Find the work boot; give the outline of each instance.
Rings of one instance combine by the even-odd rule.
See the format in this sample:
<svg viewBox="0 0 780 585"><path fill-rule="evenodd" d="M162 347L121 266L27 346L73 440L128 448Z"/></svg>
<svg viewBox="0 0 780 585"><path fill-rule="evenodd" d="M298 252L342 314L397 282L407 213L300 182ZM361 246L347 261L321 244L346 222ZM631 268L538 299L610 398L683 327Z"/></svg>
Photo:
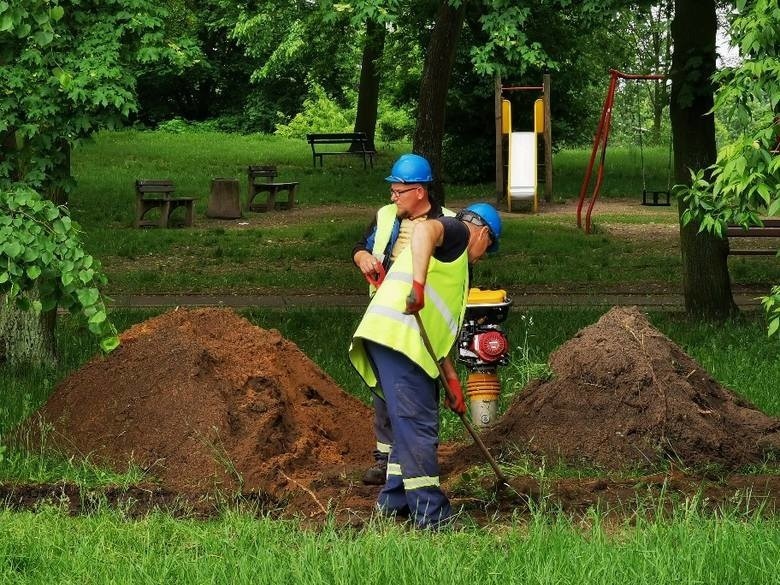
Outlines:
<svg viewBox="0 0 780 585"><path fill-rule="evenodd" d="M367 485L384 485L386 481L387 467L387 459L382 458L376 460L373 466L367 469L362 479L362 482Z"/></svg>

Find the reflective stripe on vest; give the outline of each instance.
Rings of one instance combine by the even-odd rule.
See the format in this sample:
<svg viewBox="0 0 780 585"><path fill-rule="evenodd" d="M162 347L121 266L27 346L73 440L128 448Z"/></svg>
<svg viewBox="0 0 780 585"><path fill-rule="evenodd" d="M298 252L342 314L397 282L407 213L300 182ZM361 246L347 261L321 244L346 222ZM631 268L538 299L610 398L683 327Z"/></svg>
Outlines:
<svg viewBox="0 0 780 585"><path fill-rule="evenodd" d="M400 464L396 463L388 463L387 468L386 477L395 476L402 476L402 470Z"/></svg>
<svg viewBox="0 0 780 585"><path fill-rule="evenodd" d="M412 282L412 259L411 248L407 248L393 265L384 282L370 303L354 335L349 352L350 361L369 387L376 387L377 380L361 340L367 339L402 353L419 366L432 378L438 378L438 366L430 356L422 341L414 315L405 315L406 301ZM468 256L466 250L455 260L446 264L431 257L425 291L425 304L420 315L437 359L441 360L449 353L462 323L468 290Z"/></svg>
<svg viewBox="0 0 780 585"><path fill-rule="evenodd" d="M389 204L380 208L376 215L376 229L374 237L374 244L371 253L382 261L389 245L398 212L396 204Z"/></svg>
<svg viewBox="0 0 780 585"><path fill-rule="evenodd" d="M436 487L440 486L440 481L439 476L419 476L421 477L407 478L402 479L405 490L412 490L430 487Z"/></svg>

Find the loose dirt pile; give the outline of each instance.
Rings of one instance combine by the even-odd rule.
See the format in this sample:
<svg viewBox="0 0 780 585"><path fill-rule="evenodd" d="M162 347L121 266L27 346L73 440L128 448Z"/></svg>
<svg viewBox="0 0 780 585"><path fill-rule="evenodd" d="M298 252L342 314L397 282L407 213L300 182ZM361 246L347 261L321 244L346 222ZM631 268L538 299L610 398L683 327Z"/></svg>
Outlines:
<svg viewBox="0 0 780 585"><path fill-rule="evenodd" d="M551 380L533 382L517 397L506 413L485 436L485 443L498 450L512 443L553 460L562 459L571 463L590 463L610 469L654 465L666 459L687 466L715 463L729 469L760 461L770 453L780 453L780 421L764 414L720 385L698 364L670 340L654 328L638 309L615 307L596 323L582 330L552 354L550 362L554 375Z"/></svg>
<svg viewBox="0 0 780 585"><path fill-rule="evenodd" d="M160 486L142 490L150 508L183 497L199 502L202 494L241 491L270 509L325 519L329 508L348 521L370 515L378 488L359 485L360 472L369 464L373 441L370 409L344 392L279 331L259 329L228 309L175 310L130 328L123 334L120 348L108 356L95 359L63 381L39 414L55 428L46 438L65 451L123 471L130 462L143 468ZM587 463L610 469L654 465L669 460L688 466L716 463L730 470L780 452L780 421L763 414L722 387L676 345L652 327L638 309L615 308L555 351L550 361L555 377L528 385L493 429L482 434L486 444L496 453L511 446L574 464ZM780 488L777 476L734 476L718 484L674 474L642 480L566 479L549 484L549 495L565 510L582 511L598 502L619 508L642 493L660 497L665 488L692 495L704 487L715 503L730 501L735 492L752 491L774 508ZM441 446L442 474L449 491L465 467L484 462L476 447L451 444ZM46 493L55 500L65 487L77 506L84 496L76 486L0 486L4 500L23 506ZM541 493L537 480L527 478L528 488L517 488L518 499L501 499L509 514ZM138 491L113 493L116 501L139 500ZM454 492L453 504L468 506L473 497L460 501Z"/></svg>
<svg viewBox="0 0 780 585"><path fill-rule="evenodd" d="M292 343L284 339L278 331L258 328L228 309L176 310L134 326L121 336L122 345L108 356L95 359L63 381L39 414L55 428L49 437L60 448L123 471L130 462L145 469L165 487L178 490L258 490L274 495L334 476L346 476L369 464L373 442L370 409L345 393Z"/></svg>

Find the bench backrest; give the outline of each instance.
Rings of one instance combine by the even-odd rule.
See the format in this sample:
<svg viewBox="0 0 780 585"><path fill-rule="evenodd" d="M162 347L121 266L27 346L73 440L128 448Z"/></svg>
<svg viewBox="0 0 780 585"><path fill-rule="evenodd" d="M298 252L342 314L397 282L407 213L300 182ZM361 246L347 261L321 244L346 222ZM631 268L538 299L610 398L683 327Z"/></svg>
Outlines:
<svg viewBox="0 0 780 585"><path fill-rule="evenodd" d="M358 141L363 142L367 141L366 133L362 132L357 132L355 133L317 133L307 134L307 141L310 143L349 143Z"/></svg>
<svg viewBox="0 0 780 585"><path fill-rule="evenodd" d="M135 184L136 192L141 195L146 194L171 194L176 190L173 181L169 180L153 180L143 179L141 180L136 180Z"/></svg>
<svg viewBox="0 0 780 585"><path fill-rule="evenodd" d="M250 182L256 178L266 178L267 181L278 176L277 166L273 165L251 165L247 167L247 172Z"/></svg>

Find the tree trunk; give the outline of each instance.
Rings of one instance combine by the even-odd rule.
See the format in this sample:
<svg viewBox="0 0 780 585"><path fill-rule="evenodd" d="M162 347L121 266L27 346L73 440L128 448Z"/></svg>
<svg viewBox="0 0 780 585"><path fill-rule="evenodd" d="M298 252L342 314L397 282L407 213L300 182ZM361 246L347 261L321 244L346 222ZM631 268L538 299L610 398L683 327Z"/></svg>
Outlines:
<svg viewBox="0 0 780 585"><path fill-rule="evenodd" d="M362 56L361 72L354 132L365 132L368 139L368 147L372 150L376 150L374 141L375 137L378 109L380 78L380 71L378 63L383 54L386 32L385 25L368 19L366 26L366 38ZM349 150L362 150L362 146L353 144Z"/></svg>
<svg viewBox="0 0 780 585"><path fill-rule="evenodd" d="M445 196L442 179L442 143L444 136L446 102L449 83L461 29L464 21L466 1L462 1L457 9L451 6L447 0L443 0L438 10L427 49L421 82L416 126L413 141L413 151L429 159L432 167L434 180L430 190L430 195L443 205L445 201Z"/></svg>
<svg viewBox="0 0 780 585"><path fill-rule="evenodd" d="M674 170L676 184L690 184L689 169L705 169L716 161L716 152L714 119L710 111L713 105L713 88L711 77L715 70L716 7L715 0L675 0L675 15L672 25L674 49L671 74L672 82L670 111L674 149ZM686 309L689 314L712 319L723 319L735 313L736 309L731 290L727 263L728 241L707 233L698 234L699 224L690 223L680 229L683 276L683 289ZM678 206L680 215L685 211L686 205L681 199Z"/></svg>
<svg viewBox="0 0 780 585"><path fill-rule="evenodd" d="M16 307L14 302L6 302L6 298L0 298L0 363L5 363L16 366L23 365L35 365L54 366L56 361L54 334L54 318L48 313L41 315L37 314L31 310L24 311Z"/></svg>

